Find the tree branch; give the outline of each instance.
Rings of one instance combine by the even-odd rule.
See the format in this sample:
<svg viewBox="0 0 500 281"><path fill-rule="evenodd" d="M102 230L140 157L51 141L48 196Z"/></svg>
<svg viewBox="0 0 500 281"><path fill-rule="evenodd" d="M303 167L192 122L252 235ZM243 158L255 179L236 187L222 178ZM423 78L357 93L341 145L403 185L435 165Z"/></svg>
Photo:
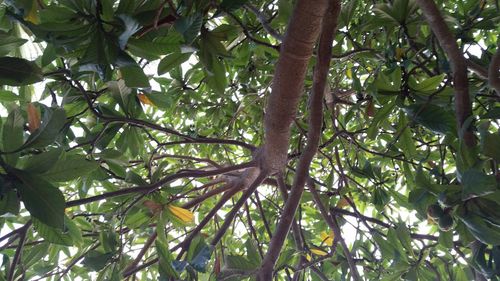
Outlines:
<svg viewBox="0 0 500 281"><path fill-rule="evenodd" d="M341 245L349 266L353 280L361 280L361 279L356 267L356 264L352 256L344 239L343 239L341 231L335 219L329 215L328 211L321 201L314 184L311 179L309 182L309 189L313 196L313 200L314 200L321 214L331 229L333 230L335 239L339 241Z"/></svg>
<svg viewBox="0 0 500 281"><path fill-rule="evenodd" d="M19 232L19 240L14 257L13 256L12 262L10 266L7 278L7 281L13 281L15 277L15 273L18 262L19 263L25 242L26 234L28 230L31 225L31 222L27 222Z"/></svg>
<svg viewBox="0 0 500 281"><path fill-rule="evenodd" d="M491 60L488 71L488 81L490 85L496 92L499 97L500 95L500 47L500 43L499 43L496 51Z"/></svg>
<svg viewBox="0 0 500 281"><path fill-rule="evenodd" d="M313 85L310 103L309 130L307 134L307 144L300 158L291 191L287 200L277 228L271 240L269 248L258 274L258 280L272 280L273 270L291 226L304 189L305 182L308 177L310 164L317 151L319 146L323 116L323 97L330 64L333 38L337 25L337 21L340 11L340 1L335 0L324 4L329 4L328 9L325 13L321 28L322 27L318 50L318 62L314 70ZM300 1L297 7L300 8ZM284 154L286 160L286 150ZM289 32L287 34L286 43Z"/></svg>
<svg viewBox="0 0 500 281"><path fill-rule="evenodd" d="M126 188L115 191L102 194L81 199L66 202L66 206L69 207L76 206L93 202L102 200L113 197L118 196L134 193L148 193L152 192L166 184L167 184L181 178L194 177L192 178L206 177L218 175L232 171L255 166L255 163L252 161L247 163L236 165L215 170L205 171L183 171L166 177L157 182L148 185Z"/></svg>
<svg viewBox="0 0 500 281"><path fill-rule="evenodd" d="M307 70L309 61L313 52L314 43L316 42L321 28L321 23L328 5L328 0L319 0L311 1L299 0L296 5L281 47L272 87L272 92L270 96L266 107L265 124L265 142L261 156L263 157L261 164L264 170L274 173L282 170L286 162L289 143L290 131L290 126L295 116L300 98L303 92L304 80Z"/></svg>
<svg viewBox="0 0 500 281"><path fill-rule="evenodd" d="M218 243L225 233L231 224L233 220L236 215L240 210L243 205L250 196L257 188L268 175L263 171L258 169L252 169L247 171L248 172L244 177L243 186L249 186L243 193L239 200L236 203L231 210L226 216L222 225L218 231L214 236L210 244L214 246Z"/></svg>
<svg viewBox="0 0 500 281"><path fill-rule="evenodd" d="M280 34L274 29L269 25L267 20L261 12L254 6L250 4L245 4L244 7L255 15L257 19L262 25L262 26L266 32L280 42L283 41L283 36Z"/></svg>
<svg viewBox="0 0 500 281"><path fill-rule="evenodd" d="M416 0L429 24L439 43L447 55L451 63L452 67L455 97L455 108L458 125L459 136L462 138L462 126L468 126L463 133L463 139L468 147L474 146L475 140L471 126L465 124L467 119L472 115L472 107L469 95L467 71L467 63L457 44L456 39L446 24L438 8L433 0Z"/></svg>

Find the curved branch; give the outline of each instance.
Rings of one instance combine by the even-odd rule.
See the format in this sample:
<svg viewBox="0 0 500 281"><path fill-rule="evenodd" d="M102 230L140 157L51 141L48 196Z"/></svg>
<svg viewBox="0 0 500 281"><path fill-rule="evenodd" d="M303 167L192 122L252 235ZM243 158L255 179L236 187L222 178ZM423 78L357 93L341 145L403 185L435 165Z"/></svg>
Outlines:
<svg viewBox="0 0 500 281"><path fill-rule="evenodd" d="M488 79L488 72L485 68L471 60L472 59L468 59L467 62L468 69L469 69L473 72L480 78L484 79Z"/></svg>
<svg viewBox="0 0 500 281"><path fill-rule="evenodd" d="M472 115L472 106L469 95L467 71L467 63L457 44L456 39L446 24L436 4L433 0L416 0L425 17L443 50L444 50L450 61L452 66L454 88L455 96L455 108L458 125L459 136L462 137L461 131L464 125L468 126L463 133L463 138L466 145L470 147L475 144L475 140L471 126L465 124L467 119Z"/></svg>
<svg viewBox="0 0 500 281"><path fill-rule="evenodd" d="M321 201L317 191L314 184L312 180L309 180L309 189L313 196L313 199L321 214L331 229L333 230L335 239L339 240L342 247L343 251L348 263L349 267L351 271L352 278L355 280L361 280L360 276L357 270L355 262L344 239L343 239L341 231L335 219L330 216L327 209Z"/></svg>
<svg viewBox="0 0 500 281"><path fill-rule="evenodd" d="M250 4L245 4L244 7L255 15L257 19L262 25L262 26L266 32L278 41L280 42L283 41L283 36L280 34L274 29L269 25L267 20L261 12L254 6Z"/></svg>
<svg viewBox="0 0 500 281"><path fill-rule="evenodd" d="M337 21L340 11L340 0L330 1L322 23L322 27L318 50L318 62L314 70L313 85L310 103L309 130L307 134L308 141L303 153L300 157L292 188L286 203L276 230L271 240L269 248L258 274L258 280L272 280L274 266L279 256L285 240L293 222L304 188L305 182L308 177L310 164L319 147L323 117L323 97L325 90L326 81L328 74L331 56L333 39L337 26ZM286 150L284 154L286 160ZM301 7L297 4L297 8Z"/></svg>
<svg viewBox="0 0 500 281"><path fill-rule="evenodd" d="M8 281L13 281L15 277L15 273L17 264L19 263L25 242L26 235L28 230L31 225L31 222L27 222L22 228L19 232L19 240L14 257L13 256L12 262L10 266L7 278Z"/></svg>
<svg viewBox="0 0 500 281"><path fill-rule="evenodd" d="M303 0L297 2L284 38L280 51L280 55L277 64L271 92L266 108L265 123L265 142L262 153L262 168L272 173L280 171L285 165L287 159L287 155L290 133L290 126L295 116L300 98L303 93L304 80L307 70L309 61L312 55L314 45L317 40L320 31L323 18L328 5L328 0L323 0L307 1Z"/></svg>
<svg viewBox="0 0 500 281"><path fill-rule="evenodd" d="M237 213L238 213L243 205L250 196L257 188L268 175L263 171L258 169L254 169L249 171L244 176L244 180L243 187L249 186L247 188L228 214L226 216L222 225L218 231L215 235L210 244L214 246L218 243L228 229Z"/></svg>
<svg viewBox="0 0 500 281"><path fill-rule="evenodd" d="M179 172L175 174L163 178L159 181L148 185L126 188L115 191L102 194L81 199L66 202L66 207L76 206L102 200L113 197L134 193L148 193L152 192L166 184L167 184L181 178L194 177L192 178L206 177L218 175L229 172L255 166L254 162L247 163L236 165L215 170L205 171L187 171Z"/></svg>
<svg viewBox="0 0 500 281"><path fill-rule="evenodd" d="M496 53L494 55L491 60L488 71L488 81L491 87L494 88L498 96L500 96L500 44L499 42Z"/></svg>

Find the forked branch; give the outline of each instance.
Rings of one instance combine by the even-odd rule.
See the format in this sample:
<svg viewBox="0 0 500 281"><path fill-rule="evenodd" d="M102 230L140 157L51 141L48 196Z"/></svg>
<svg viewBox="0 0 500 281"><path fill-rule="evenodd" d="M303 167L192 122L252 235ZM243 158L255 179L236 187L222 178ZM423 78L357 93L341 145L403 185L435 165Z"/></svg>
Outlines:
<svg viewBox="0 0 500 281"><path fill-rule="evenodd" d="M309 168L312 160L318 149L321 133L321 129L323 117L323 97L330 64L333 37L336 29L338 16L340 12L340 1L335 0L327 2L328 8L321 23L321 33L318 50L318 61L314 71L313 84L310 103L309 130L307 136L308 141L304 151L300 157L291 191L287 200L277 228L271 240L269 248L258 274L258 280L265 281L272 280L273 270L275 264L277 260L291 226L304 189L304 186L309 174ZM292 33L289 29L284 41L284 46ZM297 11L300 7L300 0L294 13L295 18Z"/></svg>

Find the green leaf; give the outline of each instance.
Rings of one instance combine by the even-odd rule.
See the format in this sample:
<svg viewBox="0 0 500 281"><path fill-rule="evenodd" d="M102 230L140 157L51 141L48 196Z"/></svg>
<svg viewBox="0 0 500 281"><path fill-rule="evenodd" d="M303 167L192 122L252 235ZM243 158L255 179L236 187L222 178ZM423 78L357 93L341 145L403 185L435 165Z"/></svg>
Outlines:
<svg viewBox="0 0 500 281"><path fill-rule="evenodd" d="M377 89L377 93L384 94L393 95L398 94L401 90L401 71L398 67L394 71L388 72L382 72L378 73L377 77L374 82L374 85Z"/></svg>
<svg viewBox="0 0 500 281"><path fill-rule="evenodd" d="M12 170L13 173L19 181L14 183L15 186L18 191L25 206L33 217L39 220L49 226L59 229L63 229L64 223L64 218L65 200L61 191L45 180L37 176L18 170Z"/></svg>
<svg viewBox="0 0 500 281"><path fill-rule="evenodd" d="M160 277L163 278L179 278L179 275L172 265L173 257L172 257L167 245L160 240L156 240L155 243L158 257L159 261L159 269Z"/></svg>
<svg viewBox="0 0 500 281"><path fill-rule="evenodd" d="M138 128L128 126L124 131L125 140L131 155L136 158L141 152L144 146L144 142L141 134Z"/></svg>
<svg viewBox="0 0 500 281"><path fill-rule="evenodd" d="M431 104L415 104L408 106L404 109L407 114L411 119L427 128L432 131L436 133L445 134L456 134L456 127L455 118L452 112L444 108Z"/></svg>
<svg viewBox="0 0 500 281"><path fill-rule="evenodd" d="M57 58L56 50L53 44L48 44L44 51L42 56L41 63L42 67L44 67L48 65Z"/></svg>
<svg viewBox="0 0 500 281"><path fill-rule="evenodd" d="M95 250L92 250L85 254L82 264L86 267L94 271L99 271L104 268L114 255L111 253L103 253L99 251Z"/></svg>
<svg viewBox="0 0 500 281"><path fill-rule="evenodd" d="M159 76L160 75L164 74L188 60L191 55L191 53L184 53L176 52L166 56L159 62L157 71Z"/></svg>
<svg viewBox="0 0 500 281"><path fill-rule="evenodd" d="M394 228L389 228L387 232L387 242L388 242L393 246L396 251L394 254L395 254L395 260L399 262L399 261L403 261L406 263L408 259L407 258L407 254L404 247L401 242Z"/></svg>
<svg viewBox="0 0 500 281"><path fill-rule="evenodd" d="M201 27L203 23L203 17L200 13L196 13L186 17L182 17L176 20L174 26L177 31L178 32L183 35L186 44L191 44L198 35L200 31Z"/></svg>
<svg viewBox="0 0 500 281"><path fill-rule="evenodd" d="M500 107L496 107L490 110L479 118L483 119L499 119L500 117Z"/></svg>
<svg viewBox="0 0 500 281"><path fill-rule="evenodd" d="M201 250L207 246L207 245L201 235L196 235L192 240L188 249L187 255L186 256L186 260L190 262L194 259L194 258Z"/></svg>
<svg viewBox="0 0 500 281"><path fill-rule="evenodd" d="M422 81L417 83L415 80L411 79L409 81L409 87L416 91L419 92L430 94L436 91L442 82L446 75L446 74L442 73L444 74L437 75L426 79Z"/></svg>
<svg viewBox="0 0 500 281"><path fill-rule="evenodd" d="M66 115L64 109L60 108L54 108L52 109L47 109L44 114L41 125L36 131L32 133L24 144L20 149L29 148L39 148L44 147L53 143L58 137L60 132L64 126L66 122Z"/></svg>
<svg viewBox="0 0 500 281"><path fill-rule="evenodd" d="M500 162L500 135L496 134L490 134L488 133L483 136L482 137L481 143L482 153L485 155L494 159L498 162Z"/></svg>
<svg viewBox="0 0 500 281"><path fill-rule="evenodd" d="M399 240L403 246L407 251L413 255L414 255L413 247L411 245L411 241L412 241L410 233L410 231L406 225L401 222L397 225L396 229L396 233Z"/></svg>
<svg viewBox="0 0 500 281"><path fill-rule="evenodd" d="M145 75L143 70L138 66L127 66L125 67L121 67L120 70L122 77L125 81L125 85L128 87L133 88L145 88L150 87L149 80L149 78Z"/></svg>
<svg viewBox="0 0 500 281"><path fill-rule="evenodd" d="M394 246L385 239L379 234L377 233L373 233L373 238L377 244L380 251L383 259L393 259L395 250Z"/></svg>
<svg viewBox="0 0 500 281"><path fill-rule="evenodd" d="M257 245L251 239L247 239L246 243L245 241L245 245L247 252L247 257L248 261L256 266L260 266L261 262L262 262L262 258L259 253L258 250Z"/></svg>
<svg viewBox="0 0 500 281"><path fill-rule="evenodd" d="M2 131L2 141L1 145L4 152L12 152L21 146L23 142L24 124L24 120L18 108L16 108L10 112L5 123L3 124ZM6 162L13 166L18 162L19 156L17 153L11 153L4 155L4 157Z"/></svg>
<svg viewBox="0 0 500 281"><path fill-rule="evenodd" d="M50 243L46 243L44 242L37 245L30 247L29 251L27 251L23 252L22 259L22 264L28 268L29 268L35 264L38 264L48 252L51 247L50 248Z"/></svg>
<svg viewBox="0 0 500 281"><path fill-rule="evenodd" d="M224 11L231 12L243 6L249 0L223 0L221 4L220 3L220 8Z"/></svg>
<svg viewBox="0 0 500 281"><path fill-rule="evenodd" d="M93 34L93 36L83 56L79 62L82 70L88 70L97 72L102 79L106 79L108 75L109 66L110 60L105 51L113 47L109 44L105 44L107 43L106 37L100 29L97 29ZM118 49L118 46L115 47Z"/></svg>
<svg viewBox="0 0 500 281"><path fill-rule="evenodd" d="M42 81L43 75L41 69L33 62L24 59L13 57L0 57L0 85L19 86L27 85Z"/></svg>
<svg viewBox="0 0 500 281"><path fill-rule="evenodd" d="M0 31L0 56L3 56L7 55L17 49L28 41L28 40L14 36L8 34Z"/></svg>
<svg viewBox="0 0 500 281"><path fill-rule="evenodd" d="M427 175L425 175L421 166L419 166L416 171L415 182L417 187L423 189L430 191L435 191L433 188L432 182L430 180Z"/></svg>
<svg viewBox="0 0 500 281"><path fill-rule="evenodd" d="M468 170L463 173L462 178L463 191L462 192L462 200L467 200L472 198L484 196L493 193L498 190L495 175L487 175L480 170L472 168Z"/></svg>
<svg viewBox="0 0 500 281"><path fill-rule="evenodd" d="M46 241L55 244L67 246L79 245L83 242L82 234L78 226L70 219L66 216L64 216L64 228L62 229L52 227L45 224L37 219L33 219L33 224L38 234Z"/></svg>
<svg viewBox="0 0 500 281"><path fill-rule="evenodd" d="M7 192L3 193L0 197L0 216L2 216L9 213L13 215L17 215L19 213L20 203L17 193L13 190L8 190ZM6 183L1 183L2 185Z"/></svg>
<svg viewBox="0 0 500 281"><path fill-rule="evenodd" d="M85 156L81 155L63 155L63 157L56 162L55 165L44 173L41 175L46 179L56 182L61 182L73 180L86 175L97 169L100 165L95 161L91 160L87 160Z"/></svg>
<svg viewBox="0 0 500 281"><path fill-rule="evenodd" d="M0 102L11 102L16 101L21 99L22 98L11 91L4 90L0 90Z"/></svg>
<svg viewBox="0 0 500 281"><path fill-rule="evenodd" d="M152 93L144 93L154 105L161 109L171 109L172 106L174 101L173 101L171 96L168 92L166 93L159 92L155 91L150 92Z"/></svg>
<svg viewBox="0 0 500 281"><path fill-rule="evenodd" d="M438 241L443 247L451 249L452 247L453 249L453 232L451 231L440 231Z"/></svg>
<svg viewBox="0 0 500 281"><path fill-rule="evenodd" d="M367 135L369 139L373 139L377 136L379 128L379 124L391 113L394 108L396 104L395 100L390 101L390 102L385 104L382 108L378 109L367 131Z"/></svg>
<svg viewBox="0 0 500 281"><path fill-rule="evenodd" d="M481 217L473 213L469 212L469 213L460 217L460 218L468 228L471 233L480 241L486 244L493 245L500 245L500 227L490 223Z"/></svg>
<svg viewBox="0 0 500 281"><path fill-rule="evenodd" d="M124 80L120 80L118 81L109 81L107 84L108 88L111 92L113 98L120 106L124 112L128 113L131 108L129 103L131 99L130 98L130 97L132 93L132 89L126 86L125 82Z"/></svg>
<svg viewBox="0 0 500 281"><path fill-rule="evenodd" d="M225 265L223 265L229 269L236 269L251 272L257 269L258 265L257 268L254 263L251 262L246 258L242 256L234 255L227 255L225 258Z"/></svg>
<svg viewBox="0 0 500 281"><path fill-rule="evenodd" d="M60 148L55 148L42 153L38 154L32 156L27 159L26 164L22 170L33 173L39 173L37 174L43 173L51 169L55 165L62 154L64 149Z"/></svg>
<svg viewBox="0 0 500 281"><path fill-rule="evenodd" d="M213 55L218 56L226 57L230 57L230 55L223 44L220 42L219 38L215 36L212 32L202 32L200 39L201 39L200 43L201 47L205 49Z"/></svg>
<svg viewBox="0 0 500 281"><path fill-rule="evenodd" d="M216 57L212 57L212 62L211 66L212 66L211 72L207 78L207 82L208 86L218 94L224 94L227 84L227 82L225 66L224 62Z"/></svg>
<svg viewBox="0 0 500 281"><path fill-rule="evenodd" d="M117 234L112 230L104 230L99 233L99 241L101 244L102 249L107 253L114 253L119 245L119 238Z"/></svg>
<svg viewBox="0 0 500 281"><path fill-rule="evenodd" d="M403 112L400 112L399 116L398 131L399 135L400 133L399 142L399 146L404 154L408 159L410 159L416 155L416 147L413 139L413 135L410 127Z"/></svg>

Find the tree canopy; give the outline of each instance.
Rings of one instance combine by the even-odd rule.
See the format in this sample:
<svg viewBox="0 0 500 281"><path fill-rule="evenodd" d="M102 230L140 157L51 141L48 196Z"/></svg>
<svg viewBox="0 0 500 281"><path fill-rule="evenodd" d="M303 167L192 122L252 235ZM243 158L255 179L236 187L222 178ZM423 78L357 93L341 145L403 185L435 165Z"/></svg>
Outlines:
<svg viewBox="0 0 500 281"><path fill-rule="evenodd" d="M0 140L0 280L498 280L500 276L500 8L498 0L375 0L371 1L307 0L6 0L0 3Z"/></svg>

